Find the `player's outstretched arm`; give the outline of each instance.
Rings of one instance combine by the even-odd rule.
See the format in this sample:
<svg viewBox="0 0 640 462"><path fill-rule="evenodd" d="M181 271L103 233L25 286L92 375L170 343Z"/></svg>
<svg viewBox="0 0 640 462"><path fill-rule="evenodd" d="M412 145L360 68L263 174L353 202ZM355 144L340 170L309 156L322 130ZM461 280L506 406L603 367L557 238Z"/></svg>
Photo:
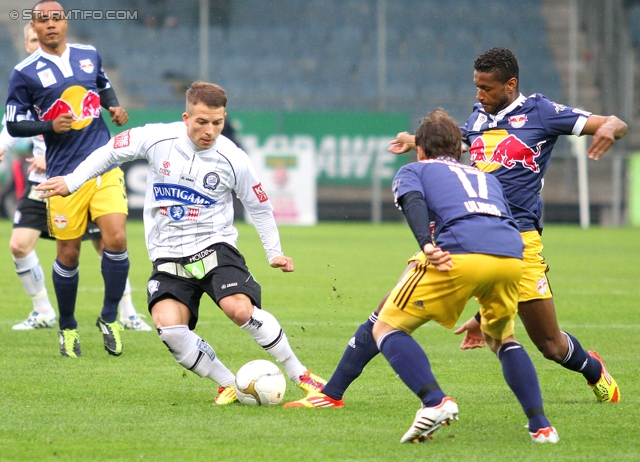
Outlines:
<svg viewBox="0 0 640 462"><path fill-rule="evenodd" d="M581 134L593 135L593 140L587 152L588 157L592 159L597 160L613 145L615 141L620 139L626 135L628 129L627 124L617 117L612 115L607 117L595 115L590 115Z"/></svg>
<svg viewBox="0 0 640 462"><path fill-rule="evenodd" d="M455 334L461 334L467 332L461 344L460 348L464 350L468 349L483 348L486 344L480 328L480 324L476 318L472 317L461 326L461 327L454 331Z"/></svg>
<svg viewBox="0 0 640 462"><path fill-rule="evenodd" d="M111 121L113 123L117 126L121 126L127 123L129 119L126 111L122 107L116 106L118 107L109 107L108 110L112 118Z"/></svg>
<svg viewBox="0 0 640 462"><path fill-rule="evenodd" d="M58 176L49 179L42 183L36 186L35 189L44 192L39 197L43 199L49 198L53 196L66 196L70 195L69 189L63 176Z"/></svg>
<svg viewBox="0 0 640 462"><path fill-rule="evenodd" d="M278 256L273 258L270 262L270 266L274 268L278 268L285 272L294 272L294 265L292 259L288 257L284 256Z"/></svg>
<svg viewBox="0 0 640 462"><path fill-rule="evenodd" d="M396 138L390 142L390 147L387 149L391 152L395 154L402 154L407 152L415 148L415 136L410 134L407 132L402 132L397 134Z"/></svg>

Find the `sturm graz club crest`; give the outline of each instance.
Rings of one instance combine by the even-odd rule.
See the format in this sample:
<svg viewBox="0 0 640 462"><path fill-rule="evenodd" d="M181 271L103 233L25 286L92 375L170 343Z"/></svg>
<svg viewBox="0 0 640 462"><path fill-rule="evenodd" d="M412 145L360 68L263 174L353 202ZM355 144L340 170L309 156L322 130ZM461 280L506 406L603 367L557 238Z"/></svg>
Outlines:
<svg viewBox="0 0 640 462"><path fill-rule="evenodd" d="M156 292L157 292L159 288L160 282L156 280L152 280L148 281L148 287L147 287L149 295L151 295L151 296Z"/></svg>
<svg viewBox="0 0 640 462"><path fill-rule="evenodd" d="M218 174L214 172L210 172L205 175L203 181L203 187L206 189L213 191L216 189L220 182L220 178Z"/></svg>
<svg viewBox="0 0 640 462"><path fill-rule="evenodd" d="M169 214L170 218L176 221L179 221L183 219L187 212L187 208L183 206L171 206L168 211L168 216Z"/></svg>

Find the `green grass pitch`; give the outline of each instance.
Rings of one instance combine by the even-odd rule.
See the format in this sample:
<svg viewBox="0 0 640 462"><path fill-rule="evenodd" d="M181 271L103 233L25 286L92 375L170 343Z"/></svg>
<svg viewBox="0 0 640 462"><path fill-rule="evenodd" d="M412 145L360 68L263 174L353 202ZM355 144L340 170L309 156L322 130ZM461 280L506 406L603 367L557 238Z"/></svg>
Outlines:
<svg viewBox="0 0 640 462"><path fill-rule="evenodd" d="M598 350L621 387L621 404L598 404L582 377L545 360L533 347L519 323L516 332L537 366L547 413L562 439L558 445L534 445L529 439L522 410L504 382L499 363L489 350L460 351L460 338L436 324L427 324L414 335L427 352L440 385L460 404L460 420L436 432L434 439L422 445L400 445L399 438L409 427L420 404L379 355L346 393L344 409L314 410L211 405L217 390L213 383L181 369L154 333L124 331L124 355L112 358L104 351L100 332L94 324L100 310L103 289L98 260L90 244L82 248L77 312L83 357L76 361L59 356L56 330L12 331L10 326L26 317L31 305L16 276L8 250L11 222L1 221L0 246L5 254L0 272L0 460L53 460L64 461L121 460L284 460L391 460L618 461L640 460L640 370L638 366L640 315L640 230L593 228L585 231L573 226L548 226L544 233L545 249L561 327L575 335L585 348ZM302 363L328 380L352 334L395 283L416 245L405 224L372 225L339 223L306 228L281 227L284 252L295 260L296 272L286 275L268 266L255 229L240 224L240 247L263 290L263 305L279 319ZM233 372L249 360L269 357L208 300L203 303L197 332L213 346L217 354ZM150 270L141 222L128 223L134 303L140 313L146 313L146 283ZM52 299L51 264L55 254L54 243L41 241L37 248ZM289 382L285 401L300 399L304 394ZM463 321L477 309L471 302L462 317Z"/></svg>

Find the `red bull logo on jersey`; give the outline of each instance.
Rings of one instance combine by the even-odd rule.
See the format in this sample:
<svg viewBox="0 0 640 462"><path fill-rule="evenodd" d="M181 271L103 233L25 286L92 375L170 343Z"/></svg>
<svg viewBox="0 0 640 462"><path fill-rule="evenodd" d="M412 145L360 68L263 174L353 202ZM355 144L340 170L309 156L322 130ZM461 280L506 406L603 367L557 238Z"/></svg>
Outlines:
<svg viewBox="0 0 640 462"><path fill-rule="evenodd" d="M83 59L79 61L80 69L84 71L86 73L92 73L94 69L94 65L90 59Z"/></svg>
<svg viewBox="0 0 640 462"><path fill-rule="evenodd" d="M473 141L469 150L472 162L482 171L489 172L495 171L502 166L506 168L511 169L518 164L536 173L540 173L540 169L536 159L541 154L541 147L545 141L538 144L535 148L531 148L527 145L515 135L509 133L505 130L493 130L484 133Z"/></svg>
<svg viewBox="0 0 640 462"><path fill-rule="evenodd" d="M74 85L64 90L60 97L44 112L39 108L35 107L40 120L53 120L62 114L71 114L74 120L71 125L72 130L81 130L87 126L96 118L100 117L100 96L95 92L78 85Z"/></svg>
<svg viewBox="0 0 640 462"><path fill-rule="evenodd" d="M527 120L527 115L523 114L520 115L510 116L508 120L510 125L514 128L519 128L523 127L526 123L528 119Z"/></svg>

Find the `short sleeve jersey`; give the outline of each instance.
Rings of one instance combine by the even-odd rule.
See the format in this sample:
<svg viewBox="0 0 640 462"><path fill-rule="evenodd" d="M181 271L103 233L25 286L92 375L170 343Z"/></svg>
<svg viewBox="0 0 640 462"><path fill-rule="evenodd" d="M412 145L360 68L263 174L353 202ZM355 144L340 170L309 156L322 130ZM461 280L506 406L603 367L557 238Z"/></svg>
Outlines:
<svg viewBox="0 0 640 462"><path fill-rule="evenodd" d="M542 201L539 195L543 185L543 179L550 162L552 150L559 136L572 134L580 135L591 113L552 102L540 94L534 94L528 97L521 95L509 106L495 115L485 112L479 103L475 105L473 112L461 128L464 143L468 144L472 164L484 172L489 172L499 180L503 187L512 213L521 231L541 230Z"/></svg>
<svg viewBox="0 0 640 462"><path fill-rule="evenodd" d="M413 191L421 193L427 205L430 222L434 223L433 231L435 244L453 254L479 253L493 255L522 258L524 245L516 224L510 213L503 191L497 179L473 167L449 159L439 158L424 160L403 166L397 173L393 183L394 194L396 201L404 195Z"/></svg>
<svg viewBox="0 0 640 462"><path fill-rule="evenodd" d="M101 58L94 47L85 45L68 44L62 56L51 55L39 49L16 66L11 75L6 108L6 118L8 122L19 122L28 118L28 113L33 114L35 120L44 121L54 120L58 115L66 113L73 115L71 130L65 133L48 133L44 136L47 149L47 176L52 177L69 173L94 150L108 142L111 134L101 116L100 99L100 92L112 86L102 68Z"/></svg>

